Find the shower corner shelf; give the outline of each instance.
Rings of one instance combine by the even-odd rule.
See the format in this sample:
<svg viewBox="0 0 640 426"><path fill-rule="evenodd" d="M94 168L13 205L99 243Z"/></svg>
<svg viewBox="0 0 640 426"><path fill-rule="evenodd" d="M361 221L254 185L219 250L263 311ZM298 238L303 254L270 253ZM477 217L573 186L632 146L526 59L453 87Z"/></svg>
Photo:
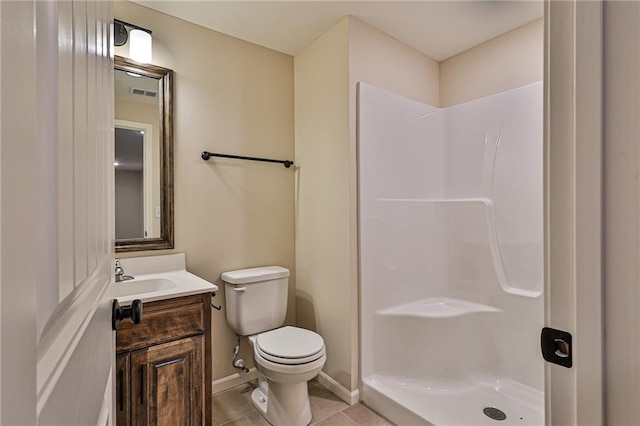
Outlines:
<svg viewBox="0 0 640 426"><path fill-rule="evenodd" d="M427 318L441 319L457 317L478 313L498 313L503 311L495 307L459 299L449 298L427 298L406 304L394 306L377 311L377 315L396 317L404 317Z"/></svg>

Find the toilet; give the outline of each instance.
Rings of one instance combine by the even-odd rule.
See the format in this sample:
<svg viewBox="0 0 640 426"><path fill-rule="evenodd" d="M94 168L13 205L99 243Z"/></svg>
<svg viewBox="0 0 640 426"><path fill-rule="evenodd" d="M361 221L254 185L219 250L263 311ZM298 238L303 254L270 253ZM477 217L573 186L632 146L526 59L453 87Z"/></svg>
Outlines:
<svg viewBox="0 0 640 426"><path fill-rule="evenodd" d="M254 361L258 374L258 387L252 392L251 399L254 406L270 424L278 426L285 425L297 426L308 425L312 418L309 401L307 382L320 372L326 361L326 352L323 338L315 332L301 328L289 326L282 327L286 315L288 287L289 270L278 265L224 272L221 277L225 284L226 313L228 325L240 336L247 336L253 350Z"/></svg>

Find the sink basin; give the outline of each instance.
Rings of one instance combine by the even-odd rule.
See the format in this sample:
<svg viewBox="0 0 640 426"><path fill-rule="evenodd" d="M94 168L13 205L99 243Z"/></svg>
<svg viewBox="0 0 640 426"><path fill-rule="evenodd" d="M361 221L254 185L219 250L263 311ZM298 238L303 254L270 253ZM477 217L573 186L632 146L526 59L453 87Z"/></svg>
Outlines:
<svg viewBox="0 0 640 426"><path fill-rule="evenodd" d="M175 253L177 254L120 259L121 266L124 270L126 275L133 275L134 279L114 283L111 291L107 293L109 298L116 298L122 306L127 306L134 300L138 299L144 303L206 293L214 293L219 289L216 285L189 272L185 268L186 263L184 253Z"/></svg>
<svg viewBox="0 0 640 426"><path fill-rule="evenodd" d="M115 284L115 297L122 297L147 293L174 288L178 285L175 282L164 278L152 278L148 279L138 279L130 281L124 281Z"/></svg>

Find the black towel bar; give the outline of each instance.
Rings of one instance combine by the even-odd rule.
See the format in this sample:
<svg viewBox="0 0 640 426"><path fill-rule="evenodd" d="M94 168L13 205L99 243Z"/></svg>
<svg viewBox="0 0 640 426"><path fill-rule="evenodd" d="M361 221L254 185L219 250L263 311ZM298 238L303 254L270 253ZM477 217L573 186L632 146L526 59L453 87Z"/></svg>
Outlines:
<svg viewBox="0 0 640 426"><path fill-rule="evenodd" d="M214 153L206 151L201 152L201 158L206 161L212 157L218 157L236 159L256 161L266 162L279 163L283 164L285 168L291 167L294 163L293 161L285 160L280 160L261 158L255 157L241 156L224 154Z"/></svg>

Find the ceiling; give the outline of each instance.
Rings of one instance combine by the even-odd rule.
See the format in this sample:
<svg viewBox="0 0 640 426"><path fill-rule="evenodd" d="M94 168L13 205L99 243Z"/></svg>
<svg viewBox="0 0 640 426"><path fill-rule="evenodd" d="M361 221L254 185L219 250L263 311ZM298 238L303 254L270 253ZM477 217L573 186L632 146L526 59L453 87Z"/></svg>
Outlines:
<svg viewBox="0 0 640 426"><path fill-rule="evenodd" d="M458 0L426 1L306 1L300 0L278 1L245 1L131 0L136 3L220 32L293 56L345 16L350 15L392 36L437 61L441 61L497 36L543 16L543 1L513 0L480 0L462 1Z"/></svg>

